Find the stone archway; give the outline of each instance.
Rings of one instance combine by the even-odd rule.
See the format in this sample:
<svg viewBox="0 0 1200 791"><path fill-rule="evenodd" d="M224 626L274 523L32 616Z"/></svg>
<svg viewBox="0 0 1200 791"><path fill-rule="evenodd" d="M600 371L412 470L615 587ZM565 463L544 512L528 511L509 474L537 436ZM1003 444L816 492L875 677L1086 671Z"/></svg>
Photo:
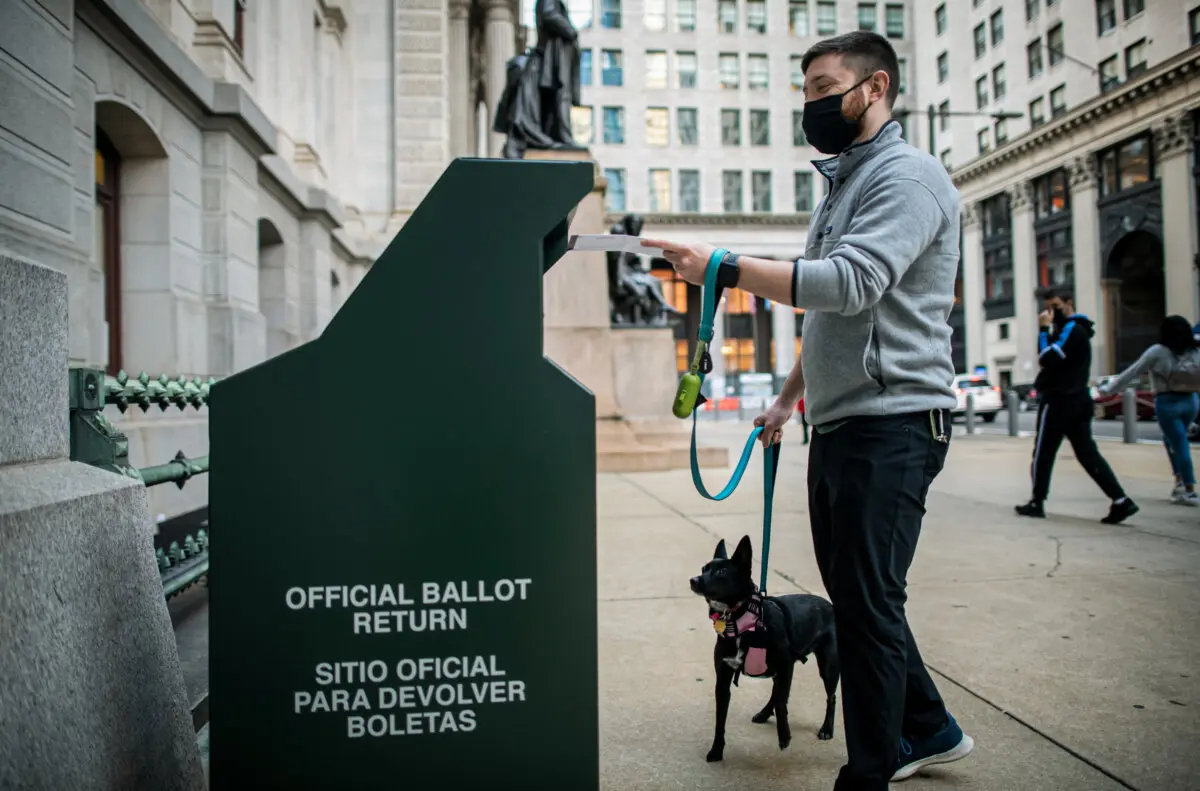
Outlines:
<svg viewBox="0 0 1200 791"><path fill-rule="evenodd" d="M1166 314L1164 251L1162 240L1155 234L1145 230L1135 230L1122 237L1114 244L1105 266L1105 281L1109 294L1108 323L1113 343L1115 372L1119 372L1137 360L1145 349L1157 341L1160 325Z"/></svg>
<svg viewBox="0 0 1200 791"><path fill-rule="evenodd" d="M177 365L172 333L147 325L148 319L173 316L171 248L170 171L167 150L155 129L138 110L119 99L104 96L95 103L95 216L96 242L91 265L105 295L103 316L88 315L89 329L95 339L101 331L108 339L103 356L111 369L120 366L129 370L172 371Z"/></svg>
<svg viewBox="0 0 1200 791"><path fill-rule="evenodd" d="M282 235L271 219L261 218L257 222L258 248L259 308L266 321L266 354L268 359L295 347L298 342L298 285L294 276L289 277L286 258L286 249Z"/></svg>

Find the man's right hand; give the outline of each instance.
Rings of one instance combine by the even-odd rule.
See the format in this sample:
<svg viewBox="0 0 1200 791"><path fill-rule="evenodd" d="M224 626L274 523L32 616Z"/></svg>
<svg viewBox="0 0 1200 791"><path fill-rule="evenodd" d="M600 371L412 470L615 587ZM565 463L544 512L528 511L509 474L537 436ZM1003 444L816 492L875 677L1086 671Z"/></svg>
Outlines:
<svg viewBox="0 0 1200 791"><path fill-rule="evenodd" d="M791 417L795 405L782 403L777 400L763 413L756 417L753 423L756 427L761 426L763 430L760 437L764 447L780 442L782 438L782 428Z"/></svg>

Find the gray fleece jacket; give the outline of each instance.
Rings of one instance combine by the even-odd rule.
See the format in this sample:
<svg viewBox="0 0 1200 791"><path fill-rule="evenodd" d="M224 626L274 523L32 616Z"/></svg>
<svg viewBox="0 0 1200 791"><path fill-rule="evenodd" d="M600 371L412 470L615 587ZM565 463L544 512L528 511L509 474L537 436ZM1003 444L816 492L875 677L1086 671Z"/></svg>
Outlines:
<svg viewBox="0 0 1200 791"><path fill-rule="evenodd" d="M1134 380L1144 372L1149 372L1153 390L1156 394L1172 392L1169 382L1170 376L1180 358L1165 346L1156 343L1150 346L1137 361L1118 376L1105 384L1100 390L1106 395L1122 391L1132 384ZM1194 363L1200 356L1200 350L1193 349L1184 353L1184 356Z"/></svg>
<svg viewBox="0 0 1200 791"><path fill-rule="evenodd" d="M808 421L820 428L852 417L894 415L955 406L949 320L959 259L960 214L959 197L944 167L936 159L902 140L898 122L888 122L873 139L850 147L838 157L813 162L829 183L828 193L812 216L805 256L796 262L793 286L794 305L804 309L801 356Z"/></svg>

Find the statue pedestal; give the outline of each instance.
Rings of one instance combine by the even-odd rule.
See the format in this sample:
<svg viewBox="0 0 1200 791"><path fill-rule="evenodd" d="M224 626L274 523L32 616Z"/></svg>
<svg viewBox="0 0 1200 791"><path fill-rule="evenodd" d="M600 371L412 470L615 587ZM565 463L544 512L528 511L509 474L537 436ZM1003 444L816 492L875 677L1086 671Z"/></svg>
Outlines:
<svg viewBox="0 0 1200 791"><path fill-rule="evenodd" d="M598 472L625 472L688 468L690 441L686 423L675 418L670 411L677 383L674 344L670 328L641 328L613 329L610 321L606 256L600 252L571 252L571 260L554 267L543 277L544 353L592 391L596 400ZM597 166L595 187L577 208L571 223L571 234L605 234L604 209L605 182ZM594 161L588 151L527 150L525 160ZM728 467L728 451L725 447L698 448L701 467Z"/></svg>

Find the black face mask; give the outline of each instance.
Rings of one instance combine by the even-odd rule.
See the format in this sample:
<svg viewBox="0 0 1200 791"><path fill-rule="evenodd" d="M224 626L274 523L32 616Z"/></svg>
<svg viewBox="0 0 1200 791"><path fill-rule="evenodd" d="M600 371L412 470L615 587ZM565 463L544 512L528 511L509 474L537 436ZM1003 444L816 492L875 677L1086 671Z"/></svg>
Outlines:
<svg viewBox="0 0 1200 791"><path fill-rule="evenodd" d="M1067 315L1063 309L1059 307L1055 307L1053 315L1053 322L1056 327L1060 327L1064 326L1067 320Z"/></svg>
<svg viewBox="0 0 1200 791"><path fill-rule="evenodd" d="M857 119L847 119L841 110L844 97L858 88L870 79L871 75L857 83L845 92L828 96L805 103L802 118L802 126L809 141L818 151L834 156L839 155L849 147L861 133L861 119L869 107L869 103Z"/></svg>

